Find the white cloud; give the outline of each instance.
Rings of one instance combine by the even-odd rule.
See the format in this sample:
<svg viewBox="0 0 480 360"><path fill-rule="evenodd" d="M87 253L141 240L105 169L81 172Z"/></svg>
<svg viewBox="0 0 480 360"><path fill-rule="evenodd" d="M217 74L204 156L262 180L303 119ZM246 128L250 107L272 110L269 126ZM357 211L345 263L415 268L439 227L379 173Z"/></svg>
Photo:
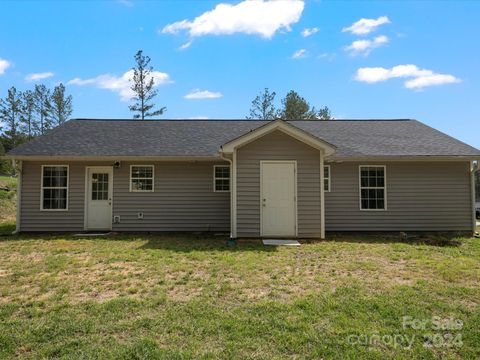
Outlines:
<svg viewBox="0 0 480 360"><path fill-rule="evenodd" d="M363 18L354 23L349 27L342 28L342 32L350 32L357 35L363 35L368 34L374 31L381 25L390 23L390 19L386 16L382 16L376 19L369 19Z"/></svg>
<svg viewBox="0 0 480 360"><path fill-rule="evenodd" d="M75 78L67 82L68 85L76 85L80 86L91 85L96 86L97 88L110 90L119 94L122 101L128 101L133 97L134 93L130 88L132 84L131 79L133 79L134 70L129 70L119 77L109 74L103 74L93 78L87 79ZM151 74L154 80L155 86L166 84L171 82L168 74L166 73L156 71L152 71Z"/></svg>
<svg viewBox="0 0 480 360"><path fill-rule="evenodd" d="M394 78L411 78L404 83L404 87L411 89L421 89L425 87L461 82L461 80L452 75L435 73L431 70L425 69L419 69L416 65L410 64L406 65L401 65L395 66L389 69L381 67L359 68L356 73L355 80L368 83L375 83L385 81Z"/></svg>
<svg viewBox="0 0 480 360"><path fill-rule="evenodd" d="M301 33L301 34L303 37L307 37L312 35L318 32L320 30L316 27L312 28L304 28L304 29Z"/></svg>
<svg viewBox="0 0 480 360"><path fill-rule="evenodd" d="M6 69L10 67L11 65L12 64L8 61L4 59L0 58L0 75L3 75L5 73Z"/></svg>
<svg viewBox="0 0 480 360"><path fill-rule="evenodd" d="M228 35L236 33L241 33L259 35L265 38L270 38L279 30L283 28L290 32L290 26L299 21L304 8L304 0L277 0L273 1L255 0L245 0L235 5L220 3L214 9L204 13L192 20L183 20L168 25L163 28L161 32L164 33L176 34L183 30L188 32L191 37L195 37L207 35Z"/></svg>
<svg viewBox="0 0 480 360"><path fill-rule="evenodd" d="M440 85L460 82L461 80L452 75L444 74L433 74L431 75L423 76L409 80L405 82L405 87L411 89L420 89L424 87Z"/></svg>
<svg viewBox="0 0 480 360"><path fill-rule="evenodd" d="M321 53L323 54L318 55L318 59L325 59L329 61L333 61L336 56L336 54L335 53L331 53L325 52L326 53Z"/></svg>
<svg viewBox="0 0 480 360"><path fill-rule="evenodd" d="M134 5L133 1L129 0L117 0L117 4L118 3L127 7L133 7Z"/></svg>
<svg viewBox="0 0 480 360"><path fill-rule="evenodd" d="M292 55L292 59L299 59L307 56L307 50L305 49L299 49Z"/></svg>
<svg viewBox="0 0 480 360"><path fill-rule="evenodd" d="M207 90L194 89L189 93L184 96L185 99L206 99L219 98L223 96L224 95L219 92L214 92Z"/></svg>
<svg viewBox="0 0 480 360"><path fill-rule="evenodd" d="M192 43L192 40L189 41L183 44L179 47L179 50L184 50L190 47Z"/></svg>
<svg viewBox="0 0 480 360"><path fill-rule="evenodd" d="M45 72L41 73L34 73L30 74L25 77L25 80L30 82L45 79L54 76L54 73L52 72Z"/></svg>
<svg viewBox="0 0 480 360"><path fill-rule="evenodd" d="M345 47L345 51L349 52L353 56L361 54L366 56L374 49L384 45L389 42L388 36L381 35L376 37L372 40L359 40L355 41L350 45Z"/></svg>

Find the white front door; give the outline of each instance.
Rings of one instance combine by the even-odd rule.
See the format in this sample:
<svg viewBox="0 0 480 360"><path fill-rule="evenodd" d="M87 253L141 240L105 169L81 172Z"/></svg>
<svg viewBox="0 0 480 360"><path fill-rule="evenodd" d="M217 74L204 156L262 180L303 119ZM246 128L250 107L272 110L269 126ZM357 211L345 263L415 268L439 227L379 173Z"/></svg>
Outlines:
<svg viewBox="0 0 480 360"><path fill-rule="evenodd" d="M86 218L86 230L111 230L112 226L112 193L113 167L89 167L86 169L87 173L87 185Z"/></svg>
<svg viewBox="0 0 480 360"><path fill-rule="evenodd" d="M293 161L261 161L261 236L296 236L296 163Z"/></svg>

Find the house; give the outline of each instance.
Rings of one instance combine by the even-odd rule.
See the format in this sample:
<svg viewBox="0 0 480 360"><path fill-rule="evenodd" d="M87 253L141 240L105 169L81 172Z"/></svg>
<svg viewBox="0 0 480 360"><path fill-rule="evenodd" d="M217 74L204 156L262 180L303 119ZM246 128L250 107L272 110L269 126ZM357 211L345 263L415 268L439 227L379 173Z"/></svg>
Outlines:
<svg viewBox="0 0 480 360"><path fill-rule="evenodd" d="M162 120L152 121L75 119L9 152L7 158L15 160L19 171L19 196L17 231L83 231L102 230L125 231L201 231L230 232L232 237L279 237L324 238L326 232L351 231L437 231L472 232L475 226L474 201L473 161L480 158L480 151L415 120L258 121L254 120Z"/></svg>

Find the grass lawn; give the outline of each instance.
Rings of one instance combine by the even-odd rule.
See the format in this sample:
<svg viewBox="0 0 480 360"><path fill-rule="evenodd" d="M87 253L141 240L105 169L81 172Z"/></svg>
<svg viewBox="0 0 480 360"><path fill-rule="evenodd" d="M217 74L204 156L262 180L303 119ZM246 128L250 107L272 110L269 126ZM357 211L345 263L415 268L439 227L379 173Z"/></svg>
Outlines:
<svg viewBox="0 0 480 360"><path fill-rule="evenodd" d="M118 235L105 238L89 238L30 236L0 236L0 358L139 358L236 358L240 359L293 358L327 359L447 358L480 358L480 239L462 239L459 246L439 246L400 243L396 237L376 236L343 236L320 242L305 243L300 247L266 248L256 241L240 241L236 247L227 247L224 239L189 236ZM461 329L437 330L428 320L424 330L401 326L404 315L422 321L438 317L447 325L447 319L462 321ZM3 225L5 234L14 224ZM397 347L390 339L397 338Z"/></svg>

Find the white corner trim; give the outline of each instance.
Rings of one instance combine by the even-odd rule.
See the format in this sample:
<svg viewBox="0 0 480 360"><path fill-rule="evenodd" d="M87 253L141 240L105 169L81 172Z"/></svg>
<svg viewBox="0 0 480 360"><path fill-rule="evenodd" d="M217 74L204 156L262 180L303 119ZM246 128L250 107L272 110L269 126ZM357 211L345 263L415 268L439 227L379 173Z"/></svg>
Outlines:
<svg viewBox="0 0 480 360"><path fill-rule="evenodd" d="M472 220L472 231L474 235L476 231L476 208L475 203L476 205L475 192L475 170L474 163L472 160L470 163L470 167L471 195L471 200Z"/></svg>
<svg viewBox="0 0 480 360"><path fill-rule="evenodd" d="M231 190L232 196L232 210L231 214L233 226L233 234L232 238L237 238L237 151L235 148L233 152L232 163L232 192Z"/></svg>
<svg viewBox="0 0 480 360"><path fill-rule="evenodd" d="M16 207L16 226L15 230L13 234L19 233L21 230L21 208L22 186L22 177L23 167L23 163L21 160L14 163L18 163L18 166L14 166L17 172L17 191L16 202L17 200Z"/></svg>
<svg viewBox="0 0 480 360"><path fill-rule="evenodd" d="M320 174L320 197L321 195L320 204L321 217L320 221L321 239L325 239L325 201L324 178L324 157L323 150L319 151L320 160L319 164L320 170L319 168ZM329 180L331 176L330 170L329 168ZM330 189L330 182L329 184L329 191ZM326 166L330 167L330 164Z"/></svg>

